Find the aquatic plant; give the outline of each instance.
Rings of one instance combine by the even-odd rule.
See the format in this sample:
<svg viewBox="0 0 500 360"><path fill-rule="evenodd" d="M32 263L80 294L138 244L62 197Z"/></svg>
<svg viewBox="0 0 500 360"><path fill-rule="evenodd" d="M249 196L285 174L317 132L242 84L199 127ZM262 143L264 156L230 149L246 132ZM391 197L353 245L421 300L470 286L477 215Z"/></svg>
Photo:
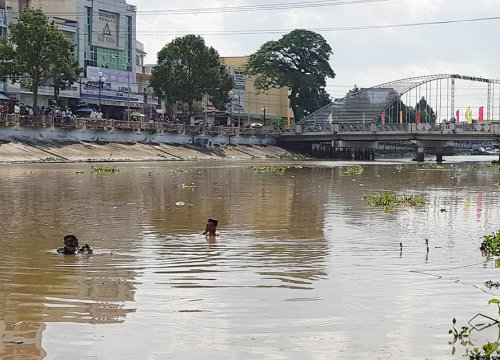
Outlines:
<svg viewBox="0 0 500 360"><path fill-rule="evenodd" d="M180 184L180 187L183 189L193 189L195 186L196 185L192 182L188 182Z"/></svg>
<svg viewBox="0 0 500 360"><path fill-rule="evenodd" d="M500 188L500 182L496 182L498 183L495 183L495 187L496 186Z"/></svg>
<svg viewBox="0 0 500 360"><path fill-rule="evenodd" d="M500 230L490 235L483 235L483 240L480 247L481 251L487 256L500 256Z"/></svg>
<svg viewBox="0 0 500 360"><path fill-rule="evenodd" d="M91 173L115 173L119 172L119 169L116 168L116 166L111 167L103 166L96 166L98 167L91 166Z"/></svg>
<svg viewBox="0 0 500 360"><path fill-rule="evenodd" d="M490 289L492 289L494 287L498 289L499 287L500 289L500 282L494 282L490 280L485 282L485 286L489 288Z"/></svg>
<svg viewBox="0 0 500 360"><path fill-rule="evenodd" d="M407 167L407 166L401 164L397 164L395 168L396 172L400 173L404 171Z"/></svg>
<svg viewBox="0 0 500 360"><path fill-rule="evenodd" d="M250 166L249 165L248 170L258 173L264 173L276 175L283 175L286 173L287 167L283 166L274 166L258 167Z"/></svg>
<svg viewBox="0 0 500 360"><path fill-rule="evenodd" d="M452 329L449 330L449 334L453 336L452 340L448 342L452 347L452 354L455 354L455 344L458 343L462 346L466 347L466 356L471 360L496 360L500 359L500 307L500 300L495 298L489 300L489 304L496 304L498 309L498 317L497 319L481 314L477 314L468 322L469 326L461 326L459 331L456 326L456 318L453 318L452 323ZM480 347L476 346L473 342L471 338L474 332L480 331L494 326L498 327L498 333L496 341L492 342L488 342ZM475 326L473 323L476 321Z"/></svg>
<svg viewBox="0 0 500 360"><path fill-rule="evenodd" d="M178 174L187 173L187 170L181 169L182 168L178 168L174 170L169 171L172 173L170 174Z"/></svg>
<svg viewBox="0 0 500 360"><path fill-rule="evenodd" d="M486 168L490 170L500 170L500 163L491 163L486 165Z"/></svg>
<svg viewBox="0 0 500 360"><path fill-rule="evenodd" d="M392 192L385 192L380 194L366 194L362 197L369 204L386 210L394 208L400 206L405 206L420 207L425 206L426 200L423 196L417 195L398 195Z"/></svg>
<svg viewBox="0 0 500 360"><path fill-rule="evenodd" d="M426 163L428 164L423 164L422 167L428 169L444 169L444 165L440 163Z"/></svg>
<svg viewBox="0 0 500 360"><path fill-rule="evenodd" d="M350 166L341 168L341 174L344 175L361 175L364 171L365 170L363 166L359 165L352 165Z"/></svg>

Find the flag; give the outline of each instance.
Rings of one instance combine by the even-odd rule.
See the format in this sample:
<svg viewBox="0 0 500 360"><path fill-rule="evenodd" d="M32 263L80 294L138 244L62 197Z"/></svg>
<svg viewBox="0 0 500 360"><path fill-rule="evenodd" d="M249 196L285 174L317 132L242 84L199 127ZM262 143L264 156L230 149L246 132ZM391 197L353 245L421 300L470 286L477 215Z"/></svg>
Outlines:
<svg viewBox="0 0 500 360"><path fill-rule="evenodd" d="M385 125L385 111L382 111L381 116L381 124L384 125Z"/></svg>
<svg viewBox="0 0 500 360"><path fill-rule="evenodd" d="M485 107L481 106L479 108L478 123L483 123L484 117L484 108Z"/></svg>
<svg viewBox="0 0 500 360"><path fill-rule="evenodd" d="M460 111L458 110L456 110L456 122L458 123L460 120Z"/></svg>
<svg viewBox="0 0 500 360"><path fill-rule="evenodd" d="M400 111L400 115L399 113L400 117L400 122L402 125L403 121L403 111Z"/></svg>
<svg viewBox="0 0 500 360"><path fill-rule="evenodd" d="M420 124L420 111L417 110L416 114L416 118L415 121L417 125Z"/></svg>
<svg viewBox="0 0 500 360"><path fill-rule="evenodd" d="M465 116L467 123L468 124L472 124L472 112L470 106L468 106L466 111Z"/></svg>

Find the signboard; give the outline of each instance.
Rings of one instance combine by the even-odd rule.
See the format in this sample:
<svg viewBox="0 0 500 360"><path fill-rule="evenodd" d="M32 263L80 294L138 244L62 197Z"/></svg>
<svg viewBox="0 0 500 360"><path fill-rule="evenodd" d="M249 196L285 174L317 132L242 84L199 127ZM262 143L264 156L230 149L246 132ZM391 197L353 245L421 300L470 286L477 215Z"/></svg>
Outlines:
<svg viewBox="0 0 500 360"><path fill-rule="evenodd" d="M245 88L245 75L243 71L236 69L234 70L233 79L233 88L235 89L244 90Z"/></svg>
<svg viewBox="0 0 500 360"><path fill-rule="evenodd" d="M128 84L134 84L133 78L133 74L132 72L117 70L87 66L87 79L95 78L98 82L99 76L99 72L102 72L102 77L106 78L106 82L113 83L111 84L118 83L122 85L128 86Z"/></svg>
<svg viewBox="0 0 500 360"><path fill-rule="evenodd" d="M227 104L227 110L234 115L236 115L239 113L243 113L245 112L244 93L236 93L234 99L232 99L232 102Z"/></svg>
<svg viewBox="0 0 500 360"><path fill-rule="evenodd" d="M119 42L120 14L106 11L98 9L100 10L94 11L92 27L92 45L99 47L114 49L121 49L121 45Z"/></svg>
<svg viewBox="0 0 500 360"><path fill-rule="evenodd" d="M83 79L81 90L82 97L93 98L99 98L99 72L101 72L101 80L103 83L100 92L101 99L116 100L121 100L140 101L137 91L137 86L136 82L132 80L133 73L131 72L93 67L88 66L87 69L87 78Z"/></svg>

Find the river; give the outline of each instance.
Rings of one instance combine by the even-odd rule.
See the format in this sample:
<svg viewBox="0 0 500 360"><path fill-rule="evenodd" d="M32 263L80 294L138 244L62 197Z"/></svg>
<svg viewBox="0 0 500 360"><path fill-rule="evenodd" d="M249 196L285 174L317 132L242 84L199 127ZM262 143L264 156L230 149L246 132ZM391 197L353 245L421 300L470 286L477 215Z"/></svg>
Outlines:
<svg viewBox="0 0 500 360"><path fill-rule="evenodd" d="M456 158L439 167L433 163L391 162L365 163L362 175L343 175L347 162L289 162L285 175L255 172L250 167L277 165L273 162L209 161L144 163L117 163L117 173L92 173L90 164L4 164L0 170L0 212L2 220L0 240L0 358L5 359L416 359L460 359L466 349L457 345L457 355L452 356L448 332L455 316L461 326L478 313L497 316L496 308L487 301L498 295L498 290L485 287L486 280L499 281L499 264L483 257L478 249L483 235L500 230L500 172L476 161L479 157ZM423 195L427 201L423 208L403 208L386 211L367 205L362 196L383 191ZM67 256L54 254L65 234L75 233L81 242L93 245L94 255ZM209 217L219 219L217 244L208 244L201 234ZM488 329L477 336L496 338Z"/></svg>

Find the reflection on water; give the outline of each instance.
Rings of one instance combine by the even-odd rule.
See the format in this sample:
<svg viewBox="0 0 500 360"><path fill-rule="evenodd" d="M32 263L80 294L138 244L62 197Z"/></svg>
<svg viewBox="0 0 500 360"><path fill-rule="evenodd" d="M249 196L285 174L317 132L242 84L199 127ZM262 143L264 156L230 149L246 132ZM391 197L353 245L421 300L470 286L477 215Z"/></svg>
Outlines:
<svg viewBox="0 0 500 360"><path fill-rule="evenodd" d="M486 280L498 281L498 266L482 258L477 248L482 235L496 230L500 222L499 189L493 185L500 180L499 171L475 164L450 164L440 167L430 164L369 164L361 176L342 176L341 163L292 163L285 176L254 173L238 162L189 162L184 163L118 164L119 174L90 174L90 165L8 165L0 169L0 212L3 216L0 255L0 321L2 359L26 351L26 358L74 358L75 349L83 359L98 354L101 359L142 358L239 359L262 358L322 359L328 357L350 359L395 358L403 354L411 358L446 358L450 355L446 335L453 316L464 320L484 309L487 299L498 294L484 286ZM362 200L363 194L385 191L423 195L429 200L425 208L384 211L370 207ZM96 251L94 255L64 256L53 253L67 233L75 233L82 243L90 243ZM221 235L212 245L201 234L209 217L218 218ZM185 183L194 183L194 187L182 188ZM22 345L10 342L25 339Z"/></svg>

